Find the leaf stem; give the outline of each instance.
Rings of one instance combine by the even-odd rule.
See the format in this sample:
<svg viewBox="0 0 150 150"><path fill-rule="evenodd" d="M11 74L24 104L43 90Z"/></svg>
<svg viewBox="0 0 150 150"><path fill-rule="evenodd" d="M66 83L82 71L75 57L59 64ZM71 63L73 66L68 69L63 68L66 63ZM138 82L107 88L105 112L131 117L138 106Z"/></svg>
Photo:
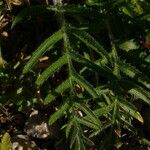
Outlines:
<svg viewBox="0 0 150 150"><path fill-rule="evenodd" d="M64 49L65 53L66 51L68 64L69 71L68 69L69 73L70 78L73 74L73 70L74 70L73 68L72 61L70 57L69 52L72 48L71 48L68 36L66 30L66 24L64 14L61 10L58 12L58 20L62 29L63 33ZM62 0L56 0L55 3L55 4L58 8L59 10L60 8L63 4L62 5ZM74 96L75 94L75 92L73 87L72 78L68 79L70 80L71 90L71 94L72 92Z"/></svg>

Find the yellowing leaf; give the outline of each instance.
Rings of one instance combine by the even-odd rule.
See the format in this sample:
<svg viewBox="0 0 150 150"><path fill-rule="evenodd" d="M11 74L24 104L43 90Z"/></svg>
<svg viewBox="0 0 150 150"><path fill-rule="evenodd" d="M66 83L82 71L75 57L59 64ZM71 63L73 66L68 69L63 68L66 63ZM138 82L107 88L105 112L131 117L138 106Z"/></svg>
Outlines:
<svg viewBox="0 0 150 150"><path fill-rule="evenodd" d="M0 146L0 150L11 150L12 145L11 142L10 135L6 132L3 136L1 140Z"/></svg>
<svg viewBox="0 0 150 150"><path fill-rule="evenodd" d="M135 112L134 117L139 121L142 123L144 123L144 121L140 113L139 112Z"/></svg>
<svg viewBox="0 0 150 150"><path fill-rule="evenodd" d="M139 44L138 46L137 43L133 40L135 39L131 39L131 40L126 41L123 43L119 45L119 48L128 52L128 51L132 50L137 49L139 48Z"/></svg>

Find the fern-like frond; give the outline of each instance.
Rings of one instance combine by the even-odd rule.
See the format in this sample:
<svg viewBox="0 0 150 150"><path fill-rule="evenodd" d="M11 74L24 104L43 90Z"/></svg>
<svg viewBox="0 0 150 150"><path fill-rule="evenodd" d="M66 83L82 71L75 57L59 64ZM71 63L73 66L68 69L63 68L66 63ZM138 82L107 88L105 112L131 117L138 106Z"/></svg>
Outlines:
<svg viewBox="0 0 150 150"><path fill-rule="evenodd" d="M49 121L50 126L51 125L59 119L65 112L69 107L68 101L65 101L62 105L58 110L59 111L57 111L53 114L50 116Z"/></svg>
<svg viewBox="0 0 150 150"><path fill-rule="evenodd" d="M74 71L72 78L72 79L80 85L87 90L89 94L93 96L93 98L98 98L98 95L93 86L81 76L75 72Z"/></svg>
<svg viewBox="0 0 150 150"><path fill-rule="evenodd" d="M70 78L68 79L63 82L57 87L56 88L56 89L49 94L47 96L44 101L45 105L46 104L50 103L55 100L57 96L58 96L62 93L66 91L67 89L71 87L70 82Z"/></svg>
<svg viewBox="0 0 150 150"><path fill-rule="evenodd" d="M47 68L40 76L37 80L36 83L38 85L42 85L44 82L45 81L50 77L64 65L67 63L67 55L64 55L61 57Z"/></svg>
<svg viewBox="0 0 150 150"><path fill-rule="evenodd" d="M63 36L61 28L60 30L56 32L48 38L34 51L30 60L28 61L23 70L23 73L27 73L30 69L31 70L32 67L37 63L39 58L48 50L52 49L55 44L62 39Z"/></svg>
<svg viewBox="0 0 150 150"><path fill-rule="evenodd" d="M100 42L98 42L88 33L82 30L78 30L74 28L69 28L70 33L72 34L84 43L86 46L91 48L99 54L105 58L107 58L109 61L109 56L107 51L98 43Z"/></svg>
<svg viewBox="0 0 150 150"><path fill-rule="evenodd" d="M132 128L132 131L135 131L135 129L131 123L128 119L126 119L124 112L122 113L121 111L120 114L121 118L120 116L120 122L123 122L124 126L124 128L126 128L131 131Z"/></svg>
<svg viewBox="0 0 150 150"><path fill-rule="evenodd" d="M110 103L112 104L105 106L101 108L99 108L93 111L93 112L95 115L95 116L99 117L107 114L111 112L109 111L112 111L114 106L114 103Z"/></svg>
<svg viewBox="0 0 150 150"><path fill-rule="evenodd" d="M108 94L110 91L108 87L106 86L99 86L95 88L95 89L99 96L101 96L105 94Z"/></svg>
<svg viewBox="0 0 150 150"><path fill-rule="evenodd" d="M66 135L66 138L68 138L70 134L71 130L74 125L74 119L73 119L69 120L69 121L66 125L66 133L65 131Z"/></svg>
<svg viewBox="0 0 150 150"><path fill-rule="evenodd" d="M82 136L81 137L80 133L79 131L77 138L76 139L75 146L75 150L86 150Z"/></svg>
<svg viewBox="0 0 150 150"><path fill-rule="evenodd" d="M142 84L149 89L150 89L150 80L148 77L141 75L143 74L139 72L141 71L139 71L133 67L128 64L124 63L120 61L119 60L118 64L121 71L125 74L131 78L132 78Z"/></svg>
<svg viewBox="0 0 150 150"><path fill-rule="evenodd" d="M76 121L81 124L95 130L100 130L100 129L99 125L95 124L95 122L91 122L90 120L83 118L75 117Z"/></svg>
<svg viewBox="0 0 150 150"><path fill-rule="evenodd" d="M81 150L85 150L85 147L83 137L83 133L80 126L77 121L77 120L74 119L73 130L73 131L70 136L70 141L71 141L70 145L70 149Z"/></svg>
<svg viewBox="0 0 150 150"><path fill-rule="evenodd" d="M105 66L105 67L100 66L89 60L85 58L81 55L75 52L71 51L70 53L69 51L69 54L73 60L84 65L85 66L89 69L90 69L94 72L96 72L100 73L101 76L106 77L107 77L112 80L112 79L116 79L116 77L114 76L109 68Z"/></svg>
<svg viewBox="0 0 150 150"><path fill-rule="evenodd" d="M70 148L73 148L73 144L74 144L78 135L79 129L77 122L76 123L74 119L73 128L73 130L70 137Z"/></svg>
<svg viewBox="0 0 150 150"><path fill-rule="evenodd" d="M132 94L133 95L137 98L142 100L148 104L150 105L150 93L145 90L141 87L139 86L137 86L133 88L128 91L128 93Z"/></svg>
<svg viewBox="0 0 150 150"><path fill-rule="evenodd" d="M124 100L121 100L121 98L118 102L119 106L128 114L129 114L136 119L142 123L143 123L143 119L141 115L137 110L135 106L128 102Z"/></svg>
<svg viewBox="0 0 150 150"><path fill-rule="evenodd" d="M84 142L88 145L90 146L94 146L95 145L93 141L91 140L89 139L91 138L87 138L87 137L83 135Z"/></svg>
<svg viewBox="0 0 150 150"><path fill-rule="evenodd" d="M134 95L137 99L141 99L142 100L148 104L150 105L150 93L140 86L129 80L124 80L126 81L120 81L121 86L126 90L124 91L126 91L132 95Z"/></svg>
<svg viewBox="0 0 150 150"><path fill-rule="evenodd" d="M76 107L81 110L86 114L90 121L95 123L96 124L101 128L101 122L100 121L90 108L86 107L85 104L75 102L74 105Z"/></svg>

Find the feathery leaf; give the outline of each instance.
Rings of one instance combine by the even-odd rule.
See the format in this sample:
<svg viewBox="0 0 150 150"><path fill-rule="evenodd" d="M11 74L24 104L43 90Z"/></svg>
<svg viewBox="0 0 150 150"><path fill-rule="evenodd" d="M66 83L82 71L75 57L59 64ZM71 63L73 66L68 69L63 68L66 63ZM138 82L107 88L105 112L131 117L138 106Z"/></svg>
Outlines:
<svg viewBox="0 0 150 150"><path fill-rule="evenodd" d="M99 125L95 124L95 122L91 122L91 121L84 118L75 117L75 119L76 119L78 123L82 124L92 129L99 130L100 128L99 129Z"/></svg>
<svg viewBox="0 0 150 150"><path fill-rule="evenodd" d="M59 94L63 93L64 92L69 88L70 88L71 84L70 86L70 78L68 79L63 82L57 87L56 88L56 89L49 94L47 96L44 101L45 104L51 103L54 99L55 100L56 97L60 95Z"/></svg>
<svg viewBox="0 0 150 150"><path fill-rule="evenodd" d="M130 89L128 92L133 95L137 98L142 100L148 104L150 105L150 93L144 90L142 87L138 86L137 87Z"/></svg>
<svg viewBox="0 0 150 150"><path fill-rule="evenodd" d="M99 72L101 76L106 77L108 77L110 79L115 79L116 77L112 74L110 69L109 68L105 66L106 67L102 67L85 58L83 56L72 51L73 52L69 52L69 54L73 60L82 64L87 67L87 68L92 69L93 72Z"/></svg>
<svg viewBox="0 0 150 150"><path fill-rule="evenodd" d="M70 140L71 138L70 142L71 140L70 147L71 148L72 148L74 143L75 143L76 139L78 135L79 129L76 122L74 120L73 133L72 131L71 136Z"/></svg>
<svg viewBox="0 0 150 150"><path fill-rule="evenodd" d="M68 109L69 105L67 101L66 102L65 101L63 105L62 103L62 106L57 110L59 111L57 111L53 114L50 116L49 121L50 126L51 125L59 119L64 113L67 109Z"/></svg>
<svg viewBox="0 0 150 150"><path fill-rule="evenodd" d="M128 102L124 100L121 100L121 98L118 102L118 103L122 109L132 116L133 117L142 123L144 122L142 116L141 115L137 110L135 106Z"/></svg>
<svg viewBox="0 0 150 150"><path fill-rule="evenodd" d="M32 55L31 59L28 61L23 70L23 73L27 73L38 61L39 57L40 57L48 50L52 49L55 43L56 43L60 40L61 40L63 36L61 28L60 30L56 32L48 38L36 49Z"/></svg>
<svg viewBox="0 0 150 150"><path fill-rule="evenodd" d="M74 119L73 119L69 121L66 126L66 138L68 138L72 128L74 125Z"/></svg>
<svg viewBox="0 0 150 150"><path fill-rule="evenodd" d="M150 93L140 86L131 81L127 80L123 81L120 81L122 87L129 93L133 95L137 98L142 100L148 104L150 104Z"/></svg>
<svg viewBox="0 0 150 150"><path fill-rule="evenodd" d="M44 82L45 81L57 71L65 64L67 63L67 55L64 55L61 57L47 68L40 76L37 80L36 83L38 85L42 85Z"/></svg>
<svg viewBox="0 0 150 150"><path fill-rule="evenodd" d="M89 93L90 94L95 98L99 97L98 96L98 95L94 88L91 84L78 74L74 72L72 78L72 79L80 85L84 87Z"/></svg>
<svg viewBox="0 0 150 150"><path fill-rule="evenodd" d="M80 135L80 131L78 135L78 137L77 135L75 146L75 150L86 150L85 147L85 145L84 145L82 136Z"/></svg>
<svg viewBox="0 0 150 150"><path fill-rule="evenodd" d="M106 106L105 106L101 108L99 108L93 111L94 114L98 117L102 116L103 115L107 114L113 109L114 105L114 103L111 104Z"/></svg>
<svg viewBox="0 0 150 150"><path fill-rule="evenodd" d="M84 31L75 29L76 28L70 28L69 30L71 34L72 34L83 42L86 46L91 48L99 54L105 58L106 57L109 61L109 56L107 52L91 35Z"/></svg>
<svg viewBox="0 0 150 150"><path fill-rule="evenodd" d="M90 108L86 107L84 103L84 105L80 103L75 102L74 105L76 107L81 110L86 114L90 121L94 122L96 124L101 127L101 123L97 117Z"/></svg>
<svg viewBox="0 0 150 150"><path fill-rule="evenodd" d="M134 79L135 80L136 80L140 83L142 84L149 89L150 89L150 79L148 77L141 75L143 74L139 72L141 71L139 71L132 66L129 65L129 64L121 62L120 60L118 63L118 64L121 71L128 76Z"/></svg>

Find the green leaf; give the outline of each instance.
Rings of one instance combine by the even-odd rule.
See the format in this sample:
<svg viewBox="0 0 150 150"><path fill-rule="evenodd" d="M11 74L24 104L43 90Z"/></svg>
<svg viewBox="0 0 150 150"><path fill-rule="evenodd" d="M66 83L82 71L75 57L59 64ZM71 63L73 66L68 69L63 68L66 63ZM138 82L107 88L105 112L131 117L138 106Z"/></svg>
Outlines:
<svg viewBox="0 0 150 150"><path fill-rule="evenodd" d="M120 81L121 86L126 90L124 91L126 91L131 94L135 96L137 99L141 99L142 100L148 104L150 105L150 93L140 86L129 80L123 80L125 81Z"/></svg>
<svg viewBox="0 0 150 150"><path fill-rule="evenodd" d="M61 57L47 68L40 76L37 80L36 83L38 85L42 85L44 82L45 81L57 71L65 64L67 63L67 55L64 55Z"/></svg>
<svg viewBox="0 0 150 150"><path fill-rule="evenodd" d="M59 111L57 111L53 114L50 116L49 121L49 125L51 125L59 119L64 113L68 108L69 106L68 102L66 102L57 110Z"/></svg>
<svg viewBox="0 0 150 150"><path fill-rule="evenodd" d="M103 95L104 94L108 94L110 91L108 87L106 86L99 86L95 88L95 89L99 96Z"/></svg>
<svg viewBox="0 0 150 150"><path fill-rule="evenodd" d="M112 93L113 95L112 91L109 91L109 93L101 95L103 96L106 103L110 105L112 102L113 101L114 103L114 96L113 98ZM102 105L100 106L104 107L106 105L104 103L104 106ZM112 94L110 94L111 92Z"/></svg>
<svg viewBox="0 0 150 150"><path fill-rule="evenodd" d="M75 148L75 150L86 150L85 147L85 145L84 145L82 136L79 134L78 135L76 139Z"/></svg>
<svg viewBox="0 0 150 150"><path fill-rule="evenodd" d="M71 135L71 139L70 142L71 140L70 147L71 148L72 148L74 143L75 143L76 139L78 135L79 129L76 122L74 122L74 124L73 131Z"/></svg>
<svg viewBox="0 0 150 150"><path fill-rule="evenodd" d="M70 28L69 30L71 34L72 34L83 42L86 46L91 48L99 54L105 58L106 57L109 61L109 56L107 52L91 35L84 31L75 29L76 28Z"/></svg>
<svg viewBox="0 0 150 150"><path fill-rule="evenodd" d="M122 7L122 9L123 13L132 18L133 18L134 14L133 16L133 12L130 7L127 6L125 7L126 6Z"/></svg>
<svg viewBox="0 0 150 150"><path fill-rule="evenodd" d="M91 84L78 74L74 72L72 78L73 80L86 89L89 93L90 94L95 98L99 97L98 96L98 95L94 88Z"/></svg>
<svg viewBox="0 0 150 150"><path fill-rule="evenodd" d="M134 131L135 129L132 124L130 120L129 122L129 120L125 118L125 113L123 112L124 113L120 113L122 117L120 117L120 121L123 122L124 126L124 128L128 129L130 131ZM127 113L127 115L128 115L128 114ZM129 118L129 117L128 116L128 118Z"/></svg>
<svg viewBox="0 0 150 150"><path fill-rule="evenodd" d="M150 79L142 74L142 73L132 66L129 65L129 64L121 62L122 61L118 61L118 64L121 71L128 76L132 78L140 83L141 83L146 87L149 89L150 89Z"/></svg>
<svg viewBox="0 0 150 150"><path fill-rule="evenodd" d="M98 117L108 114L113 108L114 107L114 103L112 103L112 104L105 106L101 108L99 108L93 111L94 114Z"/></svg>
<svg viewBox="0 0 150 150"><path fill-rule="evenodd" d="M128 113L126 114L129 114L136 119L142 123L144 122L144 121L141 115L137 110L136 107L127 101L123 100L120 99L118 102L119 106L125 111Z"/></svg>
<svg viewBox="0 0 150 150"><path fill-rule="evenodd" d="M101 76L106 77L108 77L109 79L113 79L117 78L114 76L109 68L105 66L106 67L102 67L85 58L81 55L74 52L69 52L69 54L73 60L82 64L93 71L94 72L99 72Z"/></svg>
<svg viewBox="0 0 150 150"><path fill-rule="evenodd" d="M123 13L133 18L134 16L141 15L143 13L143 9L140 5L139 1L137 0L131 0L131 2L127 2L126 6L122 7L122 11L125 12Z"/></svg>
<svg viewBox="0 0 150 150"><path fill-rule="evenodd" d="M47 96L44 101L45 104L51 103L54 99L55 101L55 98L65 91L69 88L70 88L71 84L70 83L70 78L68 79L63 82L53 91L49 94Z"/></svg>
<svg viewBox="0 0 150 150"><path fill-rule="evenodd" d="M145 59L146 62L150 63L150 55L148 55Z"/></svg>
<svg viewBox="0 0 150 150"><path fill-rule="evenodd" d="M71 141L70 145L70 149L81 150L85 150L85 147L83 141L83 134L81 129L77 121L77 120L74 119L73 128L73 132L71 133L70 140L71 138L70 142Z"/></svg>
<svg viewBox="0 0 150 150"><path fill-rule="evenodd" d="M61 28L60 30L56 32L48 38L36 49L32 55L31 59L28 61L23 70L23 73L27 73L38 61L39 57L40 57L48 50L52 49L55 44L62 39L63 35Z"/></svg>
<svg viewBox="0 0 150 150"><path fill-rule="evenodd" d="M150 93L146 91L142 88L139 86L136 87L131 89L128 91L128 92L133 95L137 98L142 100L148 104L150 105Z"/></svg>
<svg viewBox="0 0 150 150"><path fill-rule="evenodd" d="M100 3L103 3L98 0L88 0L85 2L89 5L98 5L98 6L103 4Z"/></svg>
<svg viewBox="0 0 150 150"><path fill-rule="evenodd" d="M67 122L66 131L66 138L68 138L72 128L74 125L74 119L70 120L72 121L69 120L68 124ZM74 135L74 134L73 133L73 135Z"/></svg>
<svg viewBox="0 0 150 150"><path fill-rule="evenodd" d="M141 15L143 13L143 9L140 4L138 0L131 0L132 6L133 7L135 12L139 15Z"/></svg>
<svg viewBox="0 0 150 150"><path fill-rule="evenodd" d="M99 130L100 129L98 125L96 124L94 123L96 122L91 122L91 121L84 118L75 117L75 119L76 119L78 123L82 124L92 129Z"/></svg>
<svg viewBox="0 0 150 150"><path fill-rule="evenodd" d="M93 146L95 145L94 142L85 136L83 135L84 142L88 145Z"/></svg>
<svg viewBox="0 0 150 150"><path fill-rule="evenodd" d="M85 104L77 103L75 101L74 106L81 110L86 114L90 121L94 122L96 124L101 128L101 122L100 121L90 108L86 107Z"/></svg>
<svg viewBox="0 0 150 150"><path fill-rule="evenodd" d="M5 133L2 138L1 141L0 146L0 150L11 150L12 146L10 135L7 133Z"/></svg>
<svg viewBox="0 0 150 150"><path fill-rule="evenodd" d="M117 119L117 115L121 115L117 113L120 111L118 109L118 102L116 101L118 101L117 97L114 97L114 105L112 115L112 124L115 124Z"/></svg>
<svg viewBox="0 0 150 150"><path fill-rule="evenodd" d="M143 20L150 21L150 14L147 14L143 16L142 15L141 20Z"/></svg>
<svg viewBox="0 0 150 150"><path fill-rule="evenodd" d="M139 44L138 46L137 43L133 40L135 39L130 39L132 40L129 40L119 45L119 48L128 52L131 50L134 50L139 48Z"/></svg>

